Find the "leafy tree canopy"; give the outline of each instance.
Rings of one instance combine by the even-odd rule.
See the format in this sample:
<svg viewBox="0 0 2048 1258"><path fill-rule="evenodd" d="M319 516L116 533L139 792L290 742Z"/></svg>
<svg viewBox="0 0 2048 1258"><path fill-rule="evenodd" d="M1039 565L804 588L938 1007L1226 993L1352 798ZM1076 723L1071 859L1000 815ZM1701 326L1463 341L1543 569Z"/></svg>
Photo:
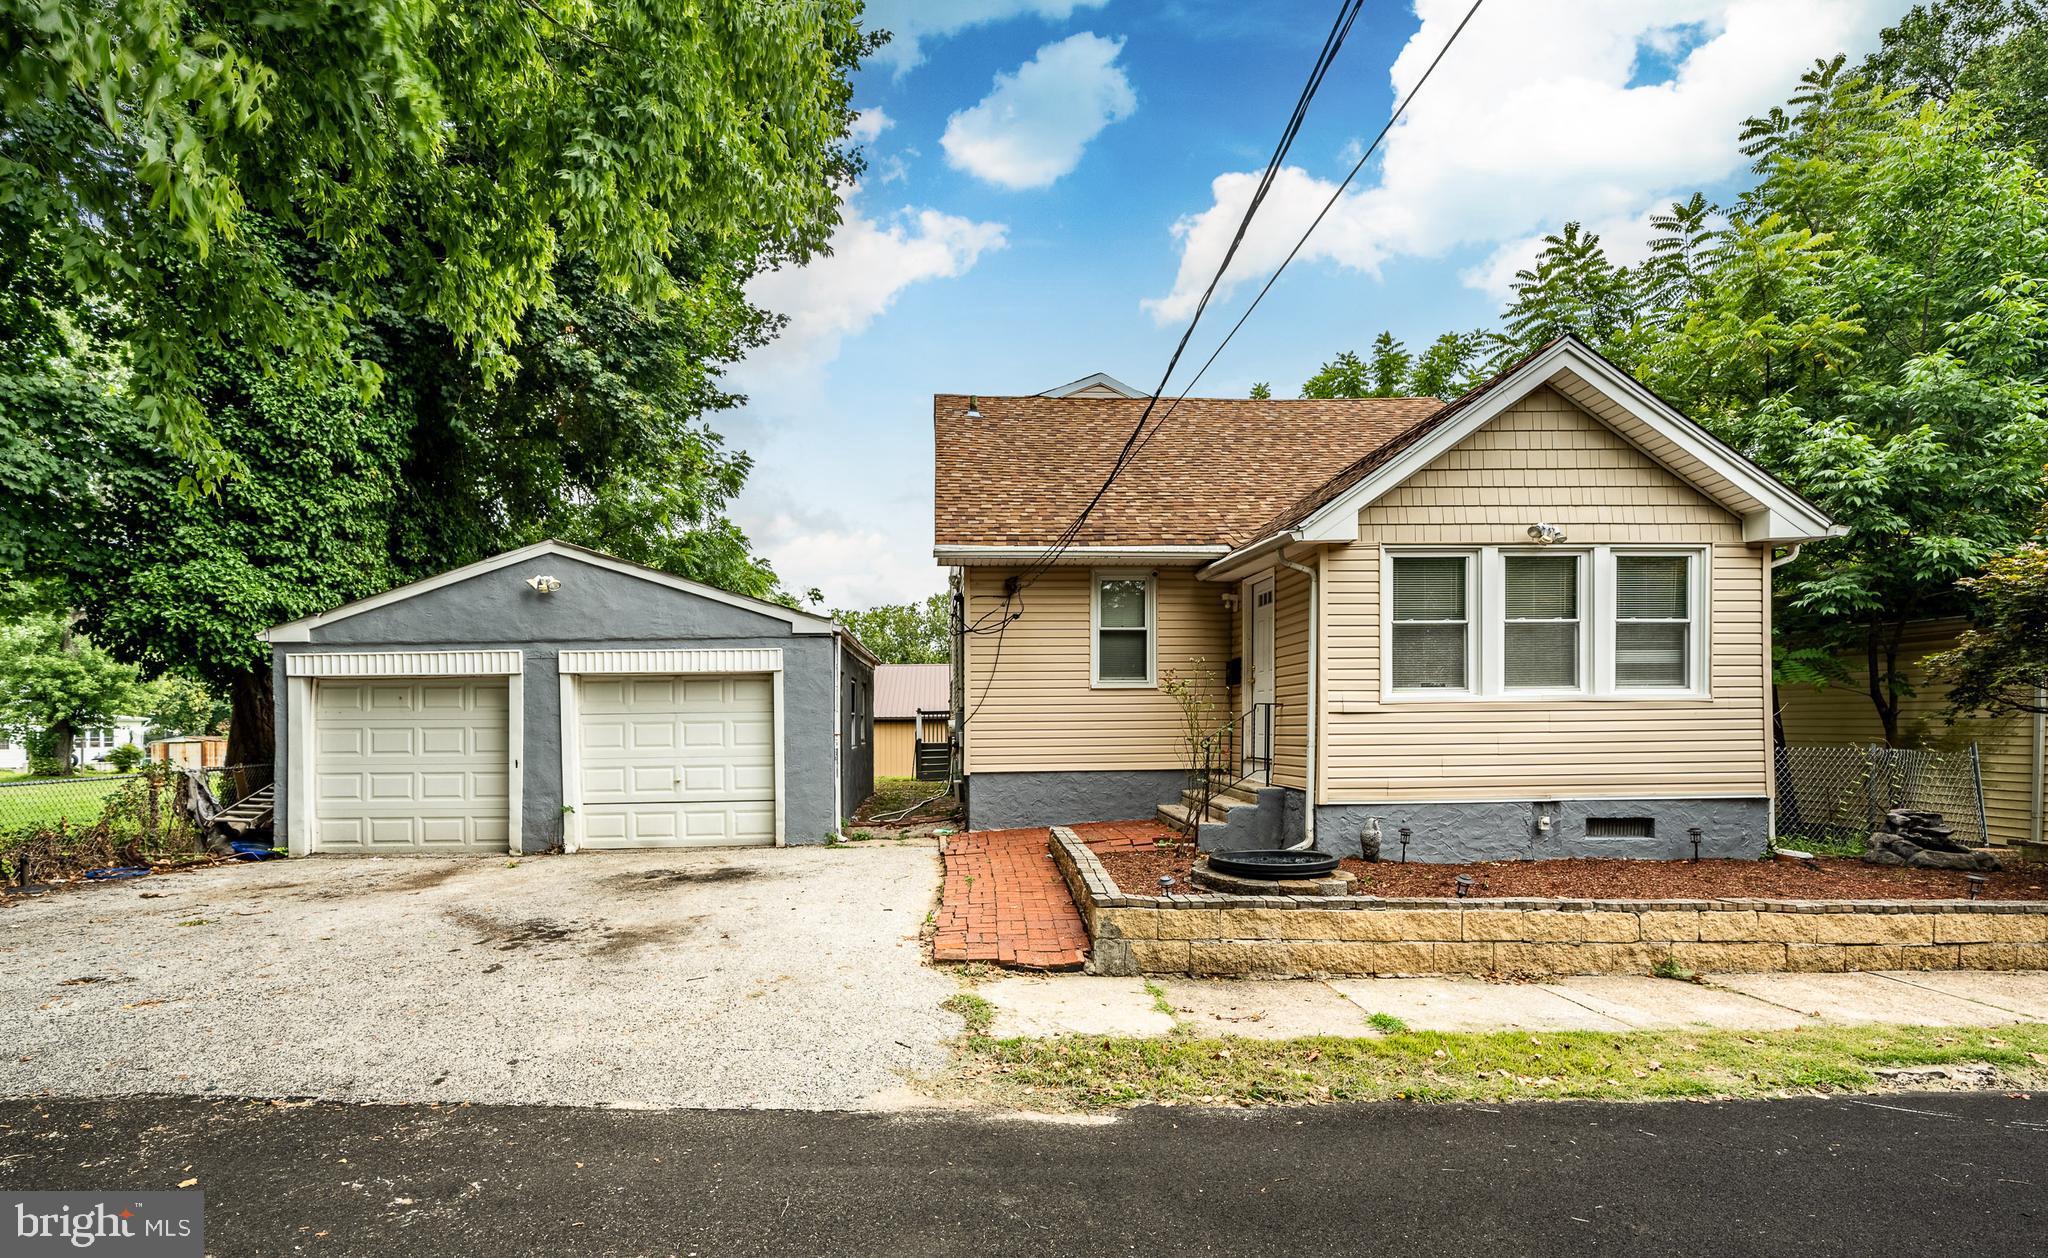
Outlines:
<svg viewBox="0 0 2048 1258"><path fill-rule="evenodd" d="M947 663L951 657L950 596L941 591L918 603L881 605L864 610L834 610L831 615L854 632L855 636L884 663Z"/></svg>
<svg viewBox="0 0 2048 1258"><path fill-rule="evenodd" d="M823 244L837 218L836 186L858 168L843 139L852 113L846 71L874 41L857 30L857 0L781 4L715 0L690 5L501 0L447 7L402 0L280 1L249 9L177 1L14 0L0 46L0 287L0 331L16 358L50 350L75 326L98 321L123 350L122 391L208 488L236 467L203 405L205 355L228 344L309 377L374 390L382 364L359 355L358 333L385 308L432 321L486 376L504 372L525 318L552 298L563 258L582 258L597 285L645 304L680 295L670 261L691 237L750 258L800 257ZM310 274L279 253L277 233L308 242Z"/></svg>
<svg viewBox="0 0 2048 1258"><path fill-rule="evenodd" d="M57 773L69 774L74 738L87 728L111 723L116 716L127 714L137 701L138 672L74 632L62 615L41 613L0 626L0 730L29 747L35 759L51 759Z"/></svg>

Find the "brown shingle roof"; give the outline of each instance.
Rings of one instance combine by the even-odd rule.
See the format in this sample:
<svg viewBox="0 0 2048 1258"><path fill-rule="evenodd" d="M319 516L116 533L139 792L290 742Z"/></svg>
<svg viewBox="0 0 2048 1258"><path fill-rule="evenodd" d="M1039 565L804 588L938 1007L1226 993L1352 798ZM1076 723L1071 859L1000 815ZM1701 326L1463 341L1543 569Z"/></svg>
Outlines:
<svg viewBox="0 0 2048 1258"><path fill-rule="evenodd" d="M1159 426L1168 402L1154 410L1154 434L1112 487L1074 543L1081 546L1239 544L1254 539L1264 525L1367 454L1394 441L1445 407L1435 398L1286 400L1188 398ZM944 545L1040 545L1054 542L1100 485L1146 405L1144 399L980 396L978 418L967 418L968 395L935 395L935 541Z"/></svg>

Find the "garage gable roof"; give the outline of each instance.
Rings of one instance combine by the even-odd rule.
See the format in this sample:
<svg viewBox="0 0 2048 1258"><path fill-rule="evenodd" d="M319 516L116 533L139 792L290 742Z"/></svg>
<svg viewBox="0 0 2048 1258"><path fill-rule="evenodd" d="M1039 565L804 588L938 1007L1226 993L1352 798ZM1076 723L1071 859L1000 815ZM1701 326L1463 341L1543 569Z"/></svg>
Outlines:
<svg viewBox="0 0 2048 1258"><path fill-rule="evenodd" d="M331 610L277 625L258 636L271 643L308 642L315 630L348 618L425 594L535 558L554 557L569 559L785 622L798 634L826 634L846 632L833 621L765 600L739 595L584 547L549 539L342 605Z"/></svg>

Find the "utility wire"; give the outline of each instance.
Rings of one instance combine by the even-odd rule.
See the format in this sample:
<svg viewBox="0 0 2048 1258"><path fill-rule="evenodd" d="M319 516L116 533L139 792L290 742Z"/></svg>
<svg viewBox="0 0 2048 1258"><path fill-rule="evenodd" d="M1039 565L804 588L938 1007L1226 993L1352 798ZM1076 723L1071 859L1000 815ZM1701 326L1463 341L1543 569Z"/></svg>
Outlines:
<svg viewBox="0 0 2048 1258"><path fill-rule="evenodd" d="M1306 117L1307 111L1363 7L1364 0L1344 0L1273 152L1218 267L1205 288L1159 382L1101 486L1056 540L1022 573L1013 578L1013 589L1022 589L1039 578L1073 544L1089 517L1133 458L1152 415L1207 308L1244 239L1255 216L1277 178Z"/></svg>
<svg viewBox="0 0 2048 1258"><path fill-rule="evenodd" d="M1314 219L1222 340L1184 387L1155 426L1138 444L1137 452L1141 452L1222 353L1294 259L1405 112L1409 104L1425 84L1485 1L1475 0L1417 81L1401 99L1389 119L1325 203Z"/></svg>

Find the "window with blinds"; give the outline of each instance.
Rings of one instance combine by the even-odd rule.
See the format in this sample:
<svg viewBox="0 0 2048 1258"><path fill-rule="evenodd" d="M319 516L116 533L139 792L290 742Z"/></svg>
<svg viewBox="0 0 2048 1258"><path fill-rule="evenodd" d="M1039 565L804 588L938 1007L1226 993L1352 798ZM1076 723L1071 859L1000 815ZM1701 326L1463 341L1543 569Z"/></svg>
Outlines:
<svg viewBox="0 0 2048 1258"><path fill-rule="evenodd" d="M1681 688L1689 685L1691 645L1693 639L1691 557L1680 555L1619 555L1614 558L1614 683L1617 688Z"/></svg>
<svg viewBox="0 0 2048 1258"><path fill-rule="evenodd" d="M1468 591L1469 561L1463 556L1398 557L1392 561L1392 596L1391 679L1395 689L1459 690L1468 689L1468 646L1469 640Z"/></svg>
<svg viewBox="0 0 2048 1258"><path fill-rule="evenodd" d="M1152 584L1146 576L1097 578L1095 586L1095 680L1098 684L1145 686L1152 685Z"/></svg>
<svg viewBox="0 0 2048 1258"><path fill-rule="evenodd" d="M1503 561L1503 590L1502 685L1508 689L1573 689L1579 686L1580 560L1576 554L1508 554Z"/></svg>

